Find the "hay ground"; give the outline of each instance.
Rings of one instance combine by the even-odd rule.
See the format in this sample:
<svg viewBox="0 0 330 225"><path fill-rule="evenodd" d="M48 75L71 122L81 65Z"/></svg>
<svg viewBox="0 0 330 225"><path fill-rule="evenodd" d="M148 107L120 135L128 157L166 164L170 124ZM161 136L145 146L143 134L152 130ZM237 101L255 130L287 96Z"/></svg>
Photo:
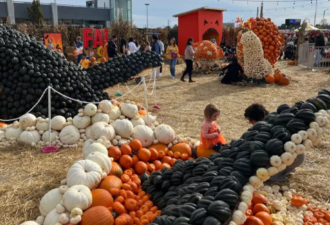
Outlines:
<svg viewBox="0 0 330 225"><path fill-rule="evenodd" d="M245 87L220 84L217 74L205 75L197 75L193 78L197 83L183 83L177 78L173 80L169 78L169 70L165 67L163 77L157 81L157 103L161 109L156 111L153 107L154 96L148 96L149 108L161 123L171 124L177 134L198 139L203 118L204 107L209 103L215 103L221 110L221 117L219 121L227 141L239 138L250 126L244 118L244 109L254 102L263 103L269 111L273 111L281 104L287 103L291 104L315 96L321 88L328 88L330 83L329 76L326 72L311 72L298 67L288 67L286 62L281 62L277 65L285 74L291 78L291 85L287 87L272 85L265 87ZM39 214L38 208L41 197L51 189L59 186L59 182L65 178L68 169L74 161L83 156L81 149L67 149L55 154L43 154L37 149L17 144L9 148L0 150L0 225L11 225L18 224L23 221L35 219ZM323 138L324 142L318 147L307 153L306 161L302 167L298 168L290 180L290 185L302 193L327 202L330 196L327 186L330 182L329 176L330 172L329 160L327 152L330 146L330 133L326 132ZM123 98L144 104L143 91L142 86ZM122 85L118 88L121 93L127 93L127 86ZM147 80L148 92L152 92L152 83ZM177 69L178 77L184 66L178 64ZM116 92L116 87L109 90L112 94ZM132 88L136 85L131 82L128 87Z"/></svg>

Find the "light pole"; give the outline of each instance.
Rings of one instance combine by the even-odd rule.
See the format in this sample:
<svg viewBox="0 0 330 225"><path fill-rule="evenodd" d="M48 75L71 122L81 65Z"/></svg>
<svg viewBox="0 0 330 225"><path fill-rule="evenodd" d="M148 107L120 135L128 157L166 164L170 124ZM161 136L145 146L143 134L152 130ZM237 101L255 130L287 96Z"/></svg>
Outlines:
<svg viewBox="0 0 330 225"><path fill-rule="evenodd" d="M146 5L146 9L147 21L147 30L148 28L148 6L151 4L147 3L144 5Z"/></svg>
<svg viewBox="0 0 330 225"><path fill-rule="evenodd" d="M324 10L323 16L323 20L325 17L325 12L330 9L325 9L327 10Z"/></svg>
<svg viewBox="0 0 330 225"><path fill-rule="evenodd" d="M314 23L314 27L316 25L316 21L317 9L317 1L319 0L316 0L315 10Z"/></svg>

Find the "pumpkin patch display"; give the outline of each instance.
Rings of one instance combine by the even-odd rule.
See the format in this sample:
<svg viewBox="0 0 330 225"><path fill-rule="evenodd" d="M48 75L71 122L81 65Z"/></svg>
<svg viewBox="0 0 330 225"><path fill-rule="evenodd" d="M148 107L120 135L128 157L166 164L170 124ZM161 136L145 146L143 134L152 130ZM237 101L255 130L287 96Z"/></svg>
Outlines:
<svg viewBox="0 0 330 225"><path fill-rule="evenodd" d="M195 59L198 60L214 60L223 58L224 54L223 50L218 46L217 46L210 41L206 40L203 41L195 43L193 43L193 47L195 50Z"/></svg>

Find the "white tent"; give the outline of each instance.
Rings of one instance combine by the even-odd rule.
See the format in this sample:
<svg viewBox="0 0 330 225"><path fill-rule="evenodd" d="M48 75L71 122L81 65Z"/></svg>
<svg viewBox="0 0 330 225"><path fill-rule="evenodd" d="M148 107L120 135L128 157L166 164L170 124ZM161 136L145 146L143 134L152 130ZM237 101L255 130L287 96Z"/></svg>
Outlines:
<svg viewBox="0 0 330 225"><path fill-rule="evenodd" d="M306 31L312 31L319 30L319 29L309 24L307 24ZM296 29L295 32L298 32L300 28L298 29Z"/></svg>

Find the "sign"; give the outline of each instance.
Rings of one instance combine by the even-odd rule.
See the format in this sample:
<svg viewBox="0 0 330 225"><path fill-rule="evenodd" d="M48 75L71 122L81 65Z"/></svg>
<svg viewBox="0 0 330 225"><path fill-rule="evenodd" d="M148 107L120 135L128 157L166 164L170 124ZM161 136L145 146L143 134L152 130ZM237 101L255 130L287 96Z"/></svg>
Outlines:
<svg viewBox="0 0 330 225"><path fill-rule="evenodd" d="M95 48L95 49L99 46L104 46L104 44L108 42L108 30L106 29L96 29L88 28L84 28L82 29L83 37L83 45L86 50L89 46L89 41L93 42L92 43L93 48Z"/></svg>
<svg viewBox="0 0 330 225"><path fill-rule="evenodd" d="M59 53L63 53L63 49L62 38L61 33L44 33L43 36L44 43L46 46L46 47L55 51L58 51Z"/></svg>
<svg viewBox="0 0 330 225"><path fill-rule="evenodd" d="M290 26L291 25L296 26L300 26L301 22L301 19L286 19L285 21L285 25Z"/></svg>

